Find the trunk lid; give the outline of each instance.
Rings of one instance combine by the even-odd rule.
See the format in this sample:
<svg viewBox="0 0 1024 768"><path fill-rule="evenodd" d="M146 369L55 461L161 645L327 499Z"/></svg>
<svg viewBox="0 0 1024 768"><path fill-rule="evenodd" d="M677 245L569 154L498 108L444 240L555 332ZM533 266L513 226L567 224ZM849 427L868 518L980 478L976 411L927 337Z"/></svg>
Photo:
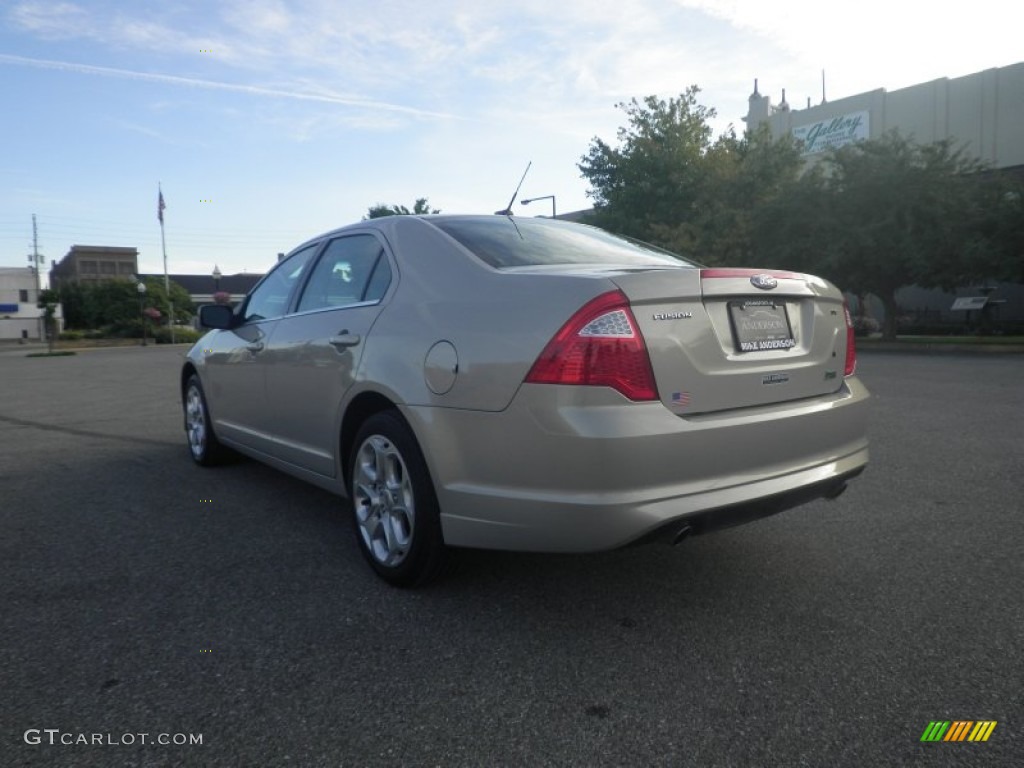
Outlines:
<svg viewBox="0 0 1024 768"><path fill-rule="evenodd" d="M682 416L803 399L833 393L843 385L846 349L846 322L842 294L828 282L809 275L773 270L724 269L654 270L616 274L609 278L625 293L648 348L660 399L666 407Z"/></svg>

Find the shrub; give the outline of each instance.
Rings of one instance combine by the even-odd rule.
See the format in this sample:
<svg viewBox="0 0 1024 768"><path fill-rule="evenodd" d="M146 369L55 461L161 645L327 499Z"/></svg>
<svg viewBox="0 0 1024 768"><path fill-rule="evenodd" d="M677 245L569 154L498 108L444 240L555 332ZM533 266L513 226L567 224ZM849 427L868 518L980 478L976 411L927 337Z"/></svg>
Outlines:
<svg viewBox="0 0 1024 768"><path fill-rule="evenodd" d="M194 330L175 326L174 332L174 338L177 343L194 343L199 340L203 334ZM167 344L171 343L171 334L170 329L163 327L155 329L152 336L157 344Z"/></svg>
<svg viewBox="0 0 1024 768"><path fill-rule="evenodd" d="M853 318L853 326L855 335L861 337L865 337L875 333L878 333L881 329L880 323L872 317L861 315Z"/></svg>

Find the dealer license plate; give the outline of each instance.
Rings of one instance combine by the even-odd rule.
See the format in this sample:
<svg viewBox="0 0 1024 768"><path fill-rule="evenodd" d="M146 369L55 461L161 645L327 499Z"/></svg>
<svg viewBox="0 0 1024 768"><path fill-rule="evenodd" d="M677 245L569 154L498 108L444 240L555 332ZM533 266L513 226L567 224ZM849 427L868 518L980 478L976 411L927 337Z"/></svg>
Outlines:
<svg viewBox="0 0 1024 768"><path fill-rule="evenodd" d="M789 321L785 304L768 299L734 300L728 303L729 314L737 350L741 352L786 349L796 346Z"/></svg>

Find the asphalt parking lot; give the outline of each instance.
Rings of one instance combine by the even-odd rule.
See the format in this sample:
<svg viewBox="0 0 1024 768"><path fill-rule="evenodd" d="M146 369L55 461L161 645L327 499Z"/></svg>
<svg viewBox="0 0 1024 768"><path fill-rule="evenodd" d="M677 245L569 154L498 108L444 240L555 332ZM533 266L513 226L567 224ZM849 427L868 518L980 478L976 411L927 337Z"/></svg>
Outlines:
<svg viewBox="0 0 1024 768"><path fill-rule="evenodd" d="M689 540L679 548L655 545L585 557L466 552L456 573L425 591L399 591L380 583L362 562L341 500L248 460L210 471L193 466L185 448L176 383L183 347L86 350L73 357L31 359L9 350L0 355L0 593L0 765L479 766L768 766L1021 765L1024 752L1024 356L861 355L860 374L873 393L872 465L836 502L817 502L744 527ZM988 742L921 743L922 732L935 720L997 721Z"/></svg>

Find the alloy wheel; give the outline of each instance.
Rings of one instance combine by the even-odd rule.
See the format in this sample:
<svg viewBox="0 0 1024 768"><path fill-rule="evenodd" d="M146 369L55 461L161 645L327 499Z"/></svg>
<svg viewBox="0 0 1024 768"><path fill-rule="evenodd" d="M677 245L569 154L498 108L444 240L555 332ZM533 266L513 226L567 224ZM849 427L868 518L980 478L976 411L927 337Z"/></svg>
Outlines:
<svg viewBox="0 0 1024 768"><path fill-rule="evenodd" d="M354 483L354 503L359 532L366 547L379 564L389 567L395 567L404 561L412 547L415 518L415 499L411 478L404 459L394 443L383 435L373 434L363 441L357 453Z"/></svg>

